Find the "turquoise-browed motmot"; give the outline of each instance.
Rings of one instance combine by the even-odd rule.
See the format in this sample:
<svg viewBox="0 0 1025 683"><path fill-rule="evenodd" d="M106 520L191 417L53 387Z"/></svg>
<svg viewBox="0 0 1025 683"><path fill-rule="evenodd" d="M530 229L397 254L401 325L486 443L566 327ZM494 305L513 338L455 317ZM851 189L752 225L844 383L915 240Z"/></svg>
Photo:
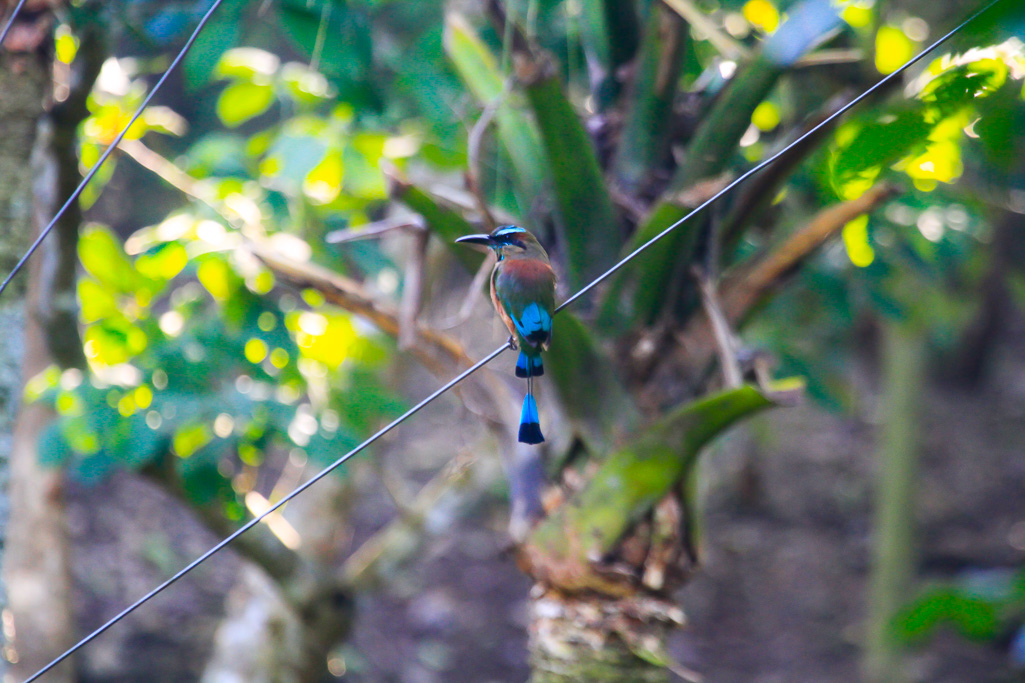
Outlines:
<svg viewBox="0 0 1025 683"><path fill-rule="evenodd" d="M541 352L547 350L551 339L553 321L556 277L545 250L531 233L518 226L504 225L487 234L470 235L458 238L456 242L483 245L494 250L498 260L491 276L491 297L495 308L509 330L512 347L520 349L516 367L516 376L527 378L527 391L522 408L519 429L519 442L534 444L543 442L544 438L540 429L538 411L533 392L533 378L544 374Z"/></svg>

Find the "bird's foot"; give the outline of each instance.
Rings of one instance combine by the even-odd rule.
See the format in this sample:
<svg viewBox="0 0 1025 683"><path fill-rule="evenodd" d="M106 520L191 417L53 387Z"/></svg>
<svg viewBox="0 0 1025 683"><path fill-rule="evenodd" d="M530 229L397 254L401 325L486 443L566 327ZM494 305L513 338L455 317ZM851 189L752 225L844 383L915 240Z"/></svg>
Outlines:
<svg viewBox="0 0 1025 683"><path fill-rule="evenodd" d="M509 347L515 351L519 350L518 343L514 335L510 335L508 341Z"/></svg>

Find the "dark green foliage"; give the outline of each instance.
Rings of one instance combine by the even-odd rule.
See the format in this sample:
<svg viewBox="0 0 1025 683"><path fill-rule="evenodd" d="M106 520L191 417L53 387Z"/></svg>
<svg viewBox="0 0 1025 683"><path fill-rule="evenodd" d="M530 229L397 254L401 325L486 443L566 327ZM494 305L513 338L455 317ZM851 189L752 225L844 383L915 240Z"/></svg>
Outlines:
<svg viewBox="0 0 1025 683"><path fill-rule="evenodd" d="M557 391L568 418L591 452L605 453L640 424L640 414L634 402L616 374L616 366L608 360L584 324L571 313L564 311L555 318L553 329L553 343L548 353L547 372ZM589 386L589 391L580 393L581 386Z"/></svg>
<svg viewBox="0 0 1025 683"><path fill-rule="evenodd" d="M579 289L614 263L615 255L621 243L615 212L603 179L597 156L583 125L564 93L559 79L548 71L548 64L543 61L537 65L540 75L524 86L542 137L554 188L558 210L556 221L565 244L566 279L573 289Z"/></svg>
<svg viewBox="0 0 1025 683"><path fill-rule="evenodd" d="M903 645L920 646L935 636L939 629L950 628L963 637L974 641L991 642L1005 638L1008 634L1016 630L1020 641L1025 604L1025 572L1006 569L980 570L969 571L958 581L934 586L924 591L898 614L891 625L894 635ZM1021 661L1020 650L1011 653L1020 667ZM1021 648L1016 643L1012 648Z"/></svg>
<svg viewBox="0 0 1025 683"><path fill-rule="evenodd" d="M304 0L287 0L280 3L279 18L284 33L291 40L294 47L316 63L318 70L338 85L342 98L358 106L376 109L381 105L370 78L373 58L373 35L369 17L362 3L327 0L308 2Z"/></svg>
<svg viewBox="0 0 1025 683"><path fill-rule="evenodd" d="M895 636L906 642L919 643L931 637L940 626L951 626L962 636L975 640L991 640L997 635L999 626L997 605L992 601L956 589L948 588L932 590L907 608L896 620L894 626Z"/></svg>
<svg viewBox="0 0 1025 683"><path fill-rule="evenodd" d="M211 18L205 30L201 32L184 60L182 66L186 86L188 90L194 92L206 85L221 54L239 44L243 34L243 26L242 17L247 7L251 4L246 0L224 0L220 8Z"/></svg>

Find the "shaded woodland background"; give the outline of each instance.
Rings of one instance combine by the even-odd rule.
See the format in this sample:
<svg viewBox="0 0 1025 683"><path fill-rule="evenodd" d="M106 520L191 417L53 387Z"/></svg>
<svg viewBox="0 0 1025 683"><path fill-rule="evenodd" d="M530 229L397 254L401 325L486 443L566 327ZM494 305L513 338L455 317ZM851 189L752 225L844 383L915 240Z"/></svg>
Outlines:
<svg viewBox="0 0 1025 683"><path fill-rule="evenodd" d="M549 445L517 448L512 437L519 395L510 355L416 416L275 517L85 648L50 681L560 681L551 654L575 632L604 640L608 662L574 651L575 666L609 666L622 680L1015 681L1025 669L1025 308L1024 13L1008 0L887 89L756 177L561 317L540 398ZM512 221L540 235L560 269L560 299L915 54L972 8L906 0L846 3L837 13L825 2L450 2L227 0L192 52L0 306L0 453L4 458L5 676L20 680L503 340L481 285L491 263L450 245L455 236ZM0 53L0 257L5 272L122 126L210 2L33 2ZM662 456L665 464L640 493L600 482Z"/></svg>

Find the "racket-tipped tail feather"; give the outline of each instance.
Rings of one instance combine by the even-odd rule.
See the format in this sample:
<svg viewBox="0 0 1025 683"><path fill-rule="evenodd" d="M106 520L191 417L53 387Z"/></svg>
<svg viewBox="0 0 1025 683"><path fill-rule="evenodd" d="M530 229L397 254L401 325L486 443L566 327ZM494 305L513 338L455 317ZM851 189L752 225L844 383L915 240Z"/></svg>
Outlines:
<svg viewBox="0 0 1025 683"><path fill-rule="evenodd" d="M533 395L529 393L525 397L521 414L518 440L523 443L532 444L538 444L544 442L544 437L540 429L538 411L535 399Z"/></svg>

